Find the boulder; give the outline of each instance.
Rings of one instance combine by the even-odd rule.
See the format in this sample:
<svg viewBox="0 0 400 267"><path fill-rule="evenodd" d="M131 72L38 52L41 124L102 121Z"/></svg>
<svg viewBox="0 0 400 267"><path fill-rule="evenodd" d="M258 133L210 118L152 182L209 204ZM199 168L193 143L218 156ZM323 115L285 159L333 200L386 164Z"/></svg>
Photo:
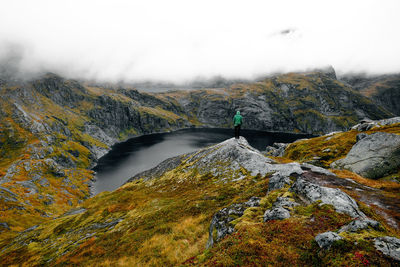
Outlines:
<svg viewBox="0 0 400 267"><path fill-rule="evenodd" d="M363 138L354 145L345 158L336 161L331 164L331 168L336 168L347 169L368 178L378 178L383 177L398 171L400 167L400 135L382 132L377 132Z"/></svg>
<svg viewBox="0 0 400 267"><path fill-rule="evenodd" d="M319 247L325 249L329 249L335 241L336 241L344 239L336 233L332 232L326 232L320 234L315 237L315 241L318 243Z"/></svg>
<svg viewBox="0 0 400 267"><path fill-rule="evenodd" d="M400 239L393 237L385 236L383 237L379 237L375 239L374 244L376 249L381 252L385 255L398 261L400 261Z"/></svg>
<svg viewBox="0 0 400 267"><path fill-rule="evenodd" d="M219 242L225 236L234 232L234 225L231 224L232 221L242 216L247 208L259 206L260 198L256 197L252 197L249 201L242 203L233 204L227 207L222 209L215 214L212 219L209 229L209 238L206 247L208 248L212 247L215 242Z"/></svg>
<svg viewBox="0 0 400 267"><path fill-rule="evenodd" d="M288 210L284 208L280 207L276 208L274 208L266 210L266 211L263 218L264 222L271 220L281 220L286 219L290 217L290 214Z"/></svg>
<svg viewBox="0 0 400 267"><path fill-rule="evenodd" d="M276 201L275 202L272 207L275 208L282 208L289 209L291 208L300 205L296 202L291 200L290 198L286 197L278 197Z"/></svg>
<svg viewBox="0 0 400 267"><path fill-rule="evenodd" d="M340 228L339 233L344 232L358 232L358 231L367 229L370 227L376 230L379 230L380 228L380 223L377 221L366 218L362 219L358 219L354 220L348 224Z"/></svg>
<svg viewBox="0 0 400 267"><path fill-rule="evenodd" d="M337 212L344 213L354 218L366 218L365 214L359 210L358 206L355 200L339 189L335 188L331 188L325 187L306 181L302 178L298 178L296 182L291 186L290 190L296 193L306 201L313 202L320 200L324 204L328 204L334 206Z"/></svg>

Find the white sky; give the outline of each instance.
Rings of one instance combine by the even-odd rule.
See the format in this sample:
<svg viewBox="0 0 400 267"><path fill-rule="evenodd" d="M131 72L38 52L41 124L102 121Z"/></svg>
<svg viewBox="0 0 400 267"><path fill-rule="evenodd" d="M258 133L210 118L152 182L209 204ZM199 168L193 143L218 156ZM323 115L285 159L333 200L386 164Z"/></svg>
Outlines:
<svg viewBox="0 0 400 267"><path fill-rule="evenodd" d="M220 75L230 78L249 78L271 72L296 70L331 65L339 72L357 72L384 73L400 71L400 0L394 0L287 0L261 1L251 0L241 1L227 0L175 1L167 0L161 1L143 0L139 1L105 0L26 0L0 0L0 59L9 56L12 51L22 52L21 70L26 71L51 71L77 78L86 78L115 81L153 79L159 80L182 81L200 76L205 77ZM287 34L280 33L289 29Z"/></svg>

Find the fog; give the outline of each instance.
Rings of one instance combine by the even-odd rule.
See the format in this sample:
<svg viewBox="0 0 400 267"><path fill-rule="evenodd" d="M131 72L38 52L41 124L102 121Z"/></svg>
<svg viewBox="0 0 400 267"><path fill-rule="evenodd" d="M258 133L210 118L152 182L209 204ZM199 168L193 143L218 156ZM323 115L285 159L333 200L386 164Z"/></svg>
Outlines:
<svg viewBox="0 0 400 267"><path fill-rule="evenodd" d="M134 1L108 0L84 1L66 0L32 1L2 0L0 4L0 71L27 76L49 71L73 78L115 82L120 81L130 82L151 80L174 82L185 82L189 80L209 79L216 76L232 79L251 79L268 73L294 71L331 65L340 73L363 72L375 74L400 72L400 37L398 28L400 24L400 0L383 0L377 1L365 0L343 1L300 0L260 1L187 1Z"/></svg>

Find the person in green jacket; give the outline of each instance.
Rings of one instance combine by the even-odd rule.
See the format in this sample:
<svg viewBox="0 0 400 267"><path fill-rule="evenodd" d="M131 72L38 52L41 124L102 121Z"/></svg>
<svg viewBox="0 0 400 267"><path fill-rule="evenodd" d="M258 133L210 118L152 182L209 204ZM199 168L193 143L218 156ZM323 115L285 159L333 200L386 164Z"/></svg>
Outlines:
<svg viewBox="0 0 400 267"><path fill-rule="evenodd" d="M238 139L239 139L240 134L240 130L243 118L242 117L240 114L240 111L237 111L236 115L233 118L233 122L235 130L235 138Z"/></svg>

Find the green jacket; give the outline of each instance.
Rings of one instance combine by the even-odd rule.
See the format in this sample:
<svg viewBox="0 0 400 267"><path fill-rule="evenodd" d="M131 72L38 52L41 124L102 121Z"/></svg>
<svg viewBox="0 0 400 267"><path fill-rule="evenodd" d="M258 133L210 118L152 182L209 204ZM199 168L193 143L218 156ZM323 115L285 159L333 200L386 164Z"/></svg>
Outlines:
<svg viewBox="0 0 400 267"><path fill-rule="evenodd" d="M242 116L240 115L240 111L237 111L236 115L233 117L233 120L234 126L237 126L242 124Z"/></svg>

